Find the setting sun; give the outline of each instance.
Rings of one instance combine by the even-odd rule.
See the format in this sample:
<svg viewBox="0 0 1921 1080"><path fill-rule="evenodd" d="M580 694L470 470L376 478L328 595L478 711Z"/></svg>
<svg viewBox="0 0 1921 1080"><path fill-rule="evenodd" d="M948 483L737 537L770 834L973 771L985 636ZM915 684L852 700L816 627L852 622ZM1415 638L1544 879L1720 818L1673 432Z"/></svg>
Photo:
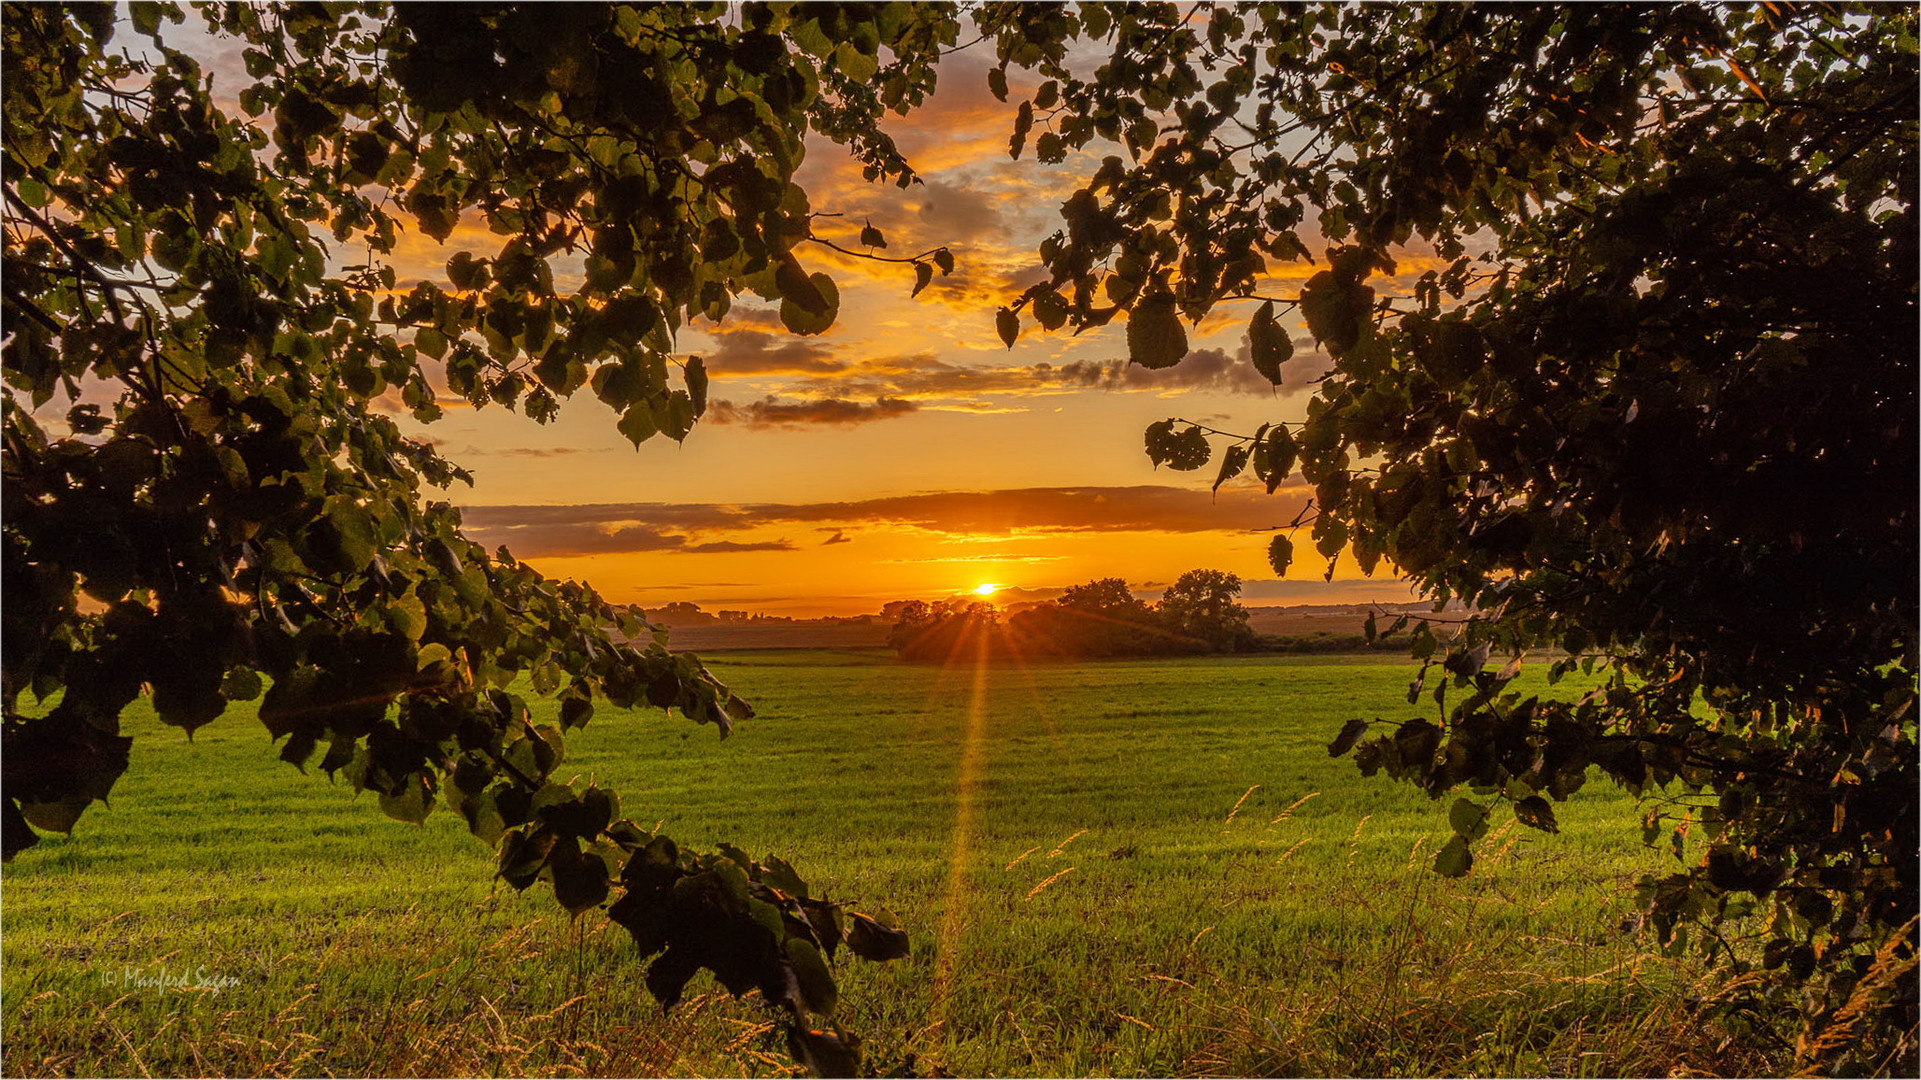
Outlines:
<svg viewBox="0 0 1921 1080"><path fill-rule="evenodd" d="M982 583L973 590L975 594L984 597L992 596L1000 586L992 583Z"/></svg>

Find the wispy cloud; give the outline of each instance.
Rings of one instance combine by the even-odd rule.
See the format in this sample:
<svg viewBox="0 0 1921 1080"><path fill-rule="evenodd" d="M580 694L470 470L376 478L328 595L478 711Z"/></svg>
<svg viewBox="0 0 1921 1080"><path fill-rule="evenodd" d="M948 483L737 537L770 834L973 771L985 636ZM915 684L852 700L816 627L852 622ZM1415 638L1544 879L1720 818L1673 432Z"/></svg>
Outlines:
<svg viewBox="0 0 1921 1080"><path fill-rule="evenodd" d="M787 541L704 539L708 534L736 535L796 522L834 530L836 537L855 527L894 527L970 539L978 535L1029 536L1070 533L1247 531L1275 527L1296 515L1306 496L1301 488L1270 497L1257 488L1229 485L1214 498L1206 489L1155 485L1115 487L1065 487L936 492L844 502L734 504L640 503L533 506L474 506L464 509L465 522L477 538L490 545L505 544L522 557L649 551L684 553L793 549Z"/></svg>
<svg viewBox="0 0 1921 1080"><path fill-rule="evenodd" d="M457 461L471 457L488 456L543 459L569 456L586 453L606 453L611 448L599 447L491 447L475 444L446 451L447 455Z"/></svg>
<svg viewBox="0 0 1921 1080"><path fill-rule="evenodd" d="M706 417L708 422L719 424L738 424L750 427L825 425L855 425L902 416L917 410L918 406L913 402L891 397L878 397L871 404L839 398L830 398L787 402L770 395L763 400L741 404L723 400L712 403Z"/></svg>
<svg viewBox="0 0 1921 1080"><path fill-rule="evenodd" d="M843 371L847 365L845 361L835 358L829 349L812 340L801 338L777 339L774 335L759 329L742 329L730 331L710 331L718 346L703 357L715 375L822 374Z"/></svg>
<svg viewBox="0 0 1921 1080"><path fill-rule="evenodd" d="M786 540L747 542L724 540L691 545L681 550L689 554L705 554L768 551L784 551L795 550L795 546Z"/></svg>
<svg viewBox="0 0 1921 1080"><path fill-rule="evenodd" d="M1002 555L930 556L932 557L887 559L882 562L892 564L932 564L989 562L994 563L1035 563L1067 560L1068 556L1055 555L1007 554Z"/></svg>
<svg viewBox="0 0 1921 1080"><path fill-rule="evenodd" d="M473 533L490 544L504 543L520 558L535 558L644 553L649 552L688 555L794 550L794 545L785 540L755 541L722 540L697 542L689 535L664 531L645 525L578 521L574 522L552 522L535 528L477 529Z"/></svg>
<svg viewBox="0 0 1921 1080"><path fill-rule="evenodd" d="M1326 355L1304 340L1298 353L1282 366L1282 382L1278 390L1256 371L1245 343L1234 355L1219 347L1191 351L1179 365L1154 371L1123 359L1081 359L1062 364L1014 364L957 362L929 352L877 357L844 363L829 372L802 375L784 384L790 392L852 405L856 399L897 402L896 412L909 411L900 405L994 411L982 398L1047 396L1086 391L1171 394L1198 392L1264 397L1288 396L1305 391L1332 367ZM740 422L778 422L791 404L721 420ZM845 408L823 410L818 418L795 416L799 422L857 422L853 410ZM860 420L879 418L861 414Z"/></svg>

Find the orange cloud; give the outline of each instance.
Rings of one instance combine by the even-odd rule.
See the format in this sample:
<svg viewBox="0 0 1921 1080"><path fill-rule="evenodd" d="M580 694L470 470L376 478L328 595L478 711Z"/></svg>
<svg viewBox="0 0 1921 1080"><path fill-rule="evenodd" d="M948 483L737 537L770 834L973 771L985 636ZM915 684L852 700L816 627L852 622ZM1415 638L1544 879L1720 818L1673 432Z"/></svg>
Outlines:
<svg viewBox="0 0 1921 1080"><path fill-rule="evenodd" d="M542 506L470 506L462 513L469 530L486 544L546 551L558 545L590 550L582 541L558 539L589 533L601 537L599 550L662 550L684 546L685 536L664 531L737 533L787 523L830 524L838 531L856 531L863 527L902 527L972 539L982 534L1245 531L1267 529L1287 521L1305 504L1304 490L1272 497L1255 488L1231 486L1214 495L1204 489L1155 485L1060 487L938 492L840 502L743 504L637 503ZM609 547L615 536L641 546L622 549Z"/></svg>
<svg viewBox="0 0 1921 1080"><path fill-rule="evenodd" d="M738 424L753 427L819 425L851 425L898 417L916 411L918 407L915 403L896 398L878 397L870 404L838 398L785 402L771 396L762 400L739 405L723 400L712 403L705 418L708 422L718 424Z"/></svg>

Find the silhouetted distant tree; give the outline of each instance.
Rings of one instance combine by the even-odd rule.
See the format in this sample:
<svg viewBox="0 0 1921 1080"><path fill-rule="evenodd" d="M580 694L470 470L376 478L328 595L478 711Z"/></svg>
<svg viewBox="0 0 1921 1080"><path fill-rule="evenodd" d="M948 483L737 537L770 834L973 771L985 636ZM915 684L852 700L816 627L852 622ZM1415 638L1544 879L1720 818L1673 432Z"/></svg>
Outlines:
<svg viewBox="0 0 1921 1080"><path fill-rule="evenodd" d="M1171 633L1202 644L1207 651L1226 652L1247 650L1256 646L1257 640L1249 627L1249 613L1237 600L1243 585L1238 575L1218 570L1196 569L1184 573L1165 591L1156 611L1163 627Z"/></svg>

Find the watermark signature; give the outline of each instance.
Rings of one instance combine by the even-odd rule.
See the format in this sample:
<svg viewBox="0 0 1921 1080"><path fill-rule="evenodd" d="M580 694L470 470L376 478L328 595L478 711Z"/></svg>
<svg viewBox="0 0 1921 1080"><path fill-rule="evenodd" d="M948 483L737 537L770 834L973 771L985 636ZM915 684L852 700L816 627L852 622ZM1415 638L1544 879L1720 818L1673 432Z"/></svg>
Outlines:
<svg viewBox="0 0 1921 1080"><path fill-rule="evenodd" d="M132 989L184 989L205 990L216 993L239 984L241 980L235 976L209 971L204 965L190 970L184 966L176 971L163 967L150 970L127 965L116 971L109 970L98 973L101 985Z"/></svg>

